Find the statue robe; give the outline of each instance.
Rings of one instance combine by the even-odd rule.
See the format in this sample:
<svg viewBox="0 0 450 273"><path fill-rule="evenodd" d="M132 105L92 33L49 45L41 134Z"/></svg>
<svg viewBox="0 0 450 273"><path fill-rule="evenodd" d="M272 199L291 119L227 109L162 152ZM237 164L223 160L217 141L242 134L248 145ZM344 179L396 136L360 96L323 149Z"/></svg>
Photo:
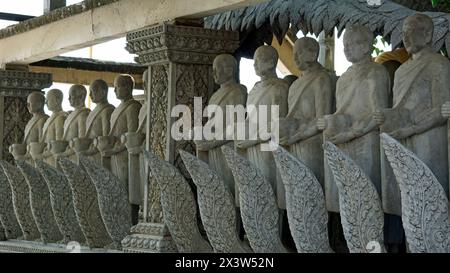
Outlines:
<svg viewBox="0 0 450 273"><path fill-rule="evenodd" d="M53 112L51 116L47 119L43 127L42 133L42 137L40 142L50 143L54 140L63 140L64 124L67 117L67 113L63 111ZM49 164L55 167L57 166L54 156L49 156L45 161Z"/></svg>
<svg viewBox="0 0 450 273"><path fill-rule="evenodd" d="M137 101L132 99L122 103L112 112L111 119L111 127L110 136L115 136L120 143L120 137L127 132L136 132L138 125L138 119L139 111L142 105ZM129 200L131 204L139 205L141 202L141 193L129 190L130 188L135 189L141 188L140 181L128 181L128 152L125 148L125 150L111 156L111 161L112 171L124 184L129 196Z"/></svg>
<svg viewBox="0 0 450 273"><path fill-rule="evenodd" d="M405 116L399 124L392 126L396 129L407 127L419 123L421 119L426 118L427 114L434 108L440 112L440 108L446 101L450 100L450 62L444 56L430 52L424 52L419 57L412 58L399 67L395 75L393 91L393 110ZM449 190L448 179L448 154L447 125L444 119L442 124L438 124L422 133L413 135L399 141L419 157L431 170L443 187L447 195ZM392 169L385 156L382 156L382 192L383 210L387 213L401 216L401 202L399 189L394 176Z"/></svg>
<svg viewBox="0 0 450 273"><path fill-rule="evenodd" d="M28 144L32 142L38 142L41 140L43 133L43 127L45 123L49 116L43 113L38 114L34 115L33 116L29 121L26 126L24 132L24 139L23 143Z"/></svg>
<svg viewBox="0 0 450 273"><path fill-rule="evenodd" d="M84 108L77 109L70 113L67 117L64 123L63 139L68 142L75 138L83 137L86 132L86 124L87 118L90 112L90 109L83 107ZM75 162L79 162L78 161L75 151L73 151L68 145L67 150L73 152L73 154L67 157L71 160Z"/></svg>
<svg viewBox="0 0 450 273"><path fill-rule="evenodd" d="M266 128L270 131L271 129L271 121L273 121L271 115L270 106L275 105L279 105L279 118L284 117L287 113L287 101L289 86L286 82L278 78L272 78L256 83L255 85L248 95L247 108L252 105L259 109L259 106L266 105L268 110L267 117L267 121L268 123ZM278 206L283 209L285 209L284 185L282 184L281 177L277 174L277 170L273 156L272 151L261 151L261 144L252 146L247 149L247 156L250 162L252 162L261 172L271 184L278 201ZM263 114L267 114L264 111Z"/></svg>
<svg viewBox="0 0 450 273"><path fill-rule="evenodd" d="M223 126L222 130L225 140L226 126L227 128L226 117L226 105L234 106L241 105L245 107L247 96L246 88L244 86L236 84L235 86L228 88L222 88L217 90L211 97L208 104L211 105L216 105L222 110L223 116L222 115L223 121L222 122ZM238 197L238 190L235 186L234 179L232 173L227 164L224 156L220 147L221 146L208 150L207 154L208 156L208 162L211 168L217 172L224 180L226 186L234 196ZM225 145L233 145L231 142ZM237 198L235 201L237 205L238 203ZM215 117L212 117L213 120Z"/></svg>
<svg viewBox="0 0 450 273"><path fill-rule="evenodd" d="M301 125L307 125L308 127L315 126L317 119L329 114L331 115L333 98L333 87L331 78L327 71L320 65L310 71L305 71L292 85L289 90L288 103L289 110L286 118L291 118L296 120L300 124L299 129L301 128ZM306 166L310 168L323 187L324 185L324 164L323 159L324 155L322 146L323 144L323 134L319 133L311 137L302 140L289 146L289 150L293 155L301 160Z"/></svg>
<svg viewBox="0 0 450 273"><path fill-rule="evenodd" d="M336 112L332 115L336 117L340 116L346 117L349 123L339 126L339 131L344 132L351 129L357 130L361 130L369 125L370 123L375 124L373 120L373 114L376 110L386 108L388 104L388 96L390 84L390 80L388 72L382 65L372 62L367 62L360 64L355 64L348 69L338 80L336 88ZM378 126L374 126L374 129L363 135L344 143L336 145L345 153L368 175L379 193L381 192L380 177L380 143ZM325 163L325 186L326 206L329 212L340 212L338 190L330 168Z"/></svg>
<svg viewBox="0 0 450 273"><path fill-rule="evenodd" d="M115 108L112 104L107 103L105 104L97 104L93 111L90 112L86 119L86 130L85 137L87 138L94 139L100 136L107 136L110 131L110 121L111 115ZM101 156L99 152L89 157L96 162L101 162Z"/></svg>

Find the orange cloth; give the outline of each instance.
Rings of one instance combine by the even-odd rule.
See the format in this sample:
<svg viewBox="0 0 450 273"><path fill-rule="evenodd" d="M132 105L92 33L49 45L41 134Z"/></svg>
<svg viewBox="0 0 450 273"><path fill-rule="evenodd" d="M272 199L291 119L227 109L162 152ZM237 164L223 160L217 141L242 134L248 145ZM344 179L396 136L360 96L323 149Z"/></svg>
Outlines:
<svg viewBox="0 0 450 273"><path fill-rule="evenodd" d="M402 64L407 61L410 57L409 53L403 48L400 48L393 51L385 52L384 52L375 58L374 61L381 64L387 61L393 60L401 63Z"/></svg>

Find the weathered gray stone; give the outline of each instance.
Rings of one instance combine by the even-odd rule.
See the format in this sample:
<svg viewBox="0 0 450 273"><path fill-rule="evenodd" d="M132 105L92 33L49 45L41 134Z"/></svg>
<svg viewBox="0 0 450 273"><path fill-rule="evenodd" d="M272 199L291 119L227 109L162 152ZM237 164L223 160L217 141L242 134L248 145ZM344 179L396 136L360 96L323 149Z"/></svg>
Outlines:
<svg viewBox="0 0 450 273"><path fill-rule="evenodd" d="M333 144L327 141L324 145L324 152L338 188L341 221L349 250L353 253L361 253L375 251L384 251L384 240L383 235L384 217L380 198L375 188L367 174L348 156ZM369 249L372 245L376 247L375 250Z"/></svg>
<svg viewBox="0 0 450 273"><path fill-rule="evenodd" d="M14 209L12 197L12 190L8 179L3 170L0 169L0 223L3 227L6 238L11 239L15 239L22 235L22 231L20 226L17 220L16 215Z"/></svg>
<svg viewBox="0 0 450 273"><path fill-rule="evenodd" d="M30 199L31 209L39 231L41 235L41 239L44 243L60 241L63 237L57 225L51 204L49 190L43 178L37 170L24 161L18 160L16 163L30 189Z"/></svg>
<svg viewBox="0 0 450 273"><path fill-rule="evenodd" d="M67 243L71 241L75 241L79 243L85 243L85 238L81 230L74 208L72 193L67 180L63 173L41 160L35 161L36 167L46 182L50 192L50 199L55 219L63 236L63 242Z"/></svg>
<svg viewBox="0 0 450 273"><path fill-rule="evenodd" d="M322 187L310 169L305 164L282 148L280 147L273 152L276 163L286 190L286 206L290 230L298 252L303 253L326 253L333 252L330 247L328 235L328 216L325 204L325 199Z"/></svg>
<svg viewBox="0 0 450 273"><path fill-rule="evenodd" d="M81 228L86 239L87 245L92 248L101 248L113 242L112 241L103 222L98 202L97 191L93 183L83 168L83 167L77 165L68 159L60 158L58 162L67 179L72 191L73 197L73 202L77 219L80 224Z"/></svg>
<svg viewBox="0 0 450 273"><path fill-rule="evenodd" d="M433 36L433 20L425 14L416 14L405 19L402 31L405 48L412 57L399 67L395 74L393 90L393 109L382 109L375 117L381 125L380 129L401 142L405 147L409 149L425 164L429 167L443 187L448 198L449 193L448 138L448 129L447 125L448 117L444 117L441 113L441 106L450 99L450 61L440 53L434 53L430 46ZM395 180L395 176L385 157L382 157L382 194L383 208L386 213L398 215L402 214L399 188Z"/></svg>
<svg viewBox="0 0 450 273"><path fill-rule="evenodd" d="M196 211L196 203L192 192L187 181L181 174L178 169L173 166L169 163L158 158L152 153L148 151L143 151L146 157L152 173L160 187L161 191L161 203L163 211L164 222L169 229L170 233L176 244L179 252L212 252L211 246L203 238L198 229Z"/></svg>
<svg viewBox="0 0 450 273"><path fill-rule="evenodd" d="M84 156L79 156L80 163L84 168L95 186L98 196L99 206L103 221L108 232L111 238L116 245L115 247L121 248L120 242L128 235L132 225L131 220L131 210L127 192L124 183L121 181L108 170L95 163Z"/></svg>
<svg viewBox="0 0 450 273"><path fill-rule="evenodd" d="M225 145L221 147L229 167L231 168L235 181L239 186L241 215L244 228L247 234L250 245L255 253L273 252L277 253L287 251L282 244L279 229L279 214L275 196L272 186L258 168L255 167L250 161L239 155L231 148Z"/></svg>
<svg viewBox="0 0 450 273"><path fill-rule="evenodd" d="M249 137L244 140L235 140L236 147L246 150L246 154L248 159L261 173L272 186L276 196L277 203L279 208L285 209L285 198L284 187L280 177L276 170L276 166L271 152L263 149L262 145L267 145L269 137L261 135L263 127L271 134L272 122L278 122L277 118L273 116L270 110L270 106L278 106L279 110L278 114L279 118L285 117L288 110L288 97L289 85L282 79L278 78L276 71L276 66L278 62L278 53L272 46L261 46L256 51L254 55L255 63L255 71L257 75L261 77L261 81L257 82L253 88L249 93L247 101L247 120L248 124L254 123L254 120L258 120L257 125L259 135L257 135L255 140ZM266 114L267 119L264 123L258 119L256 111ZM267 112L261 110L262 107L267 107ZM250 108L254 106L254 111ZM249 132L249 135L255 132Z"/></svg>
<svg viewBox="0 0 450 273"><path fill-rule="evenodd" d="M237 231L237 217L232 194L222 178L204 162L192 155L184 151L179 151L181 157L194 182L197 187L197 198L202 221L210 242L215 252L235 253L252 251L246 246L240 241Z"/></svg>
<svg viewBox="0 0 450 273"><path fill-rule="evenodd" d="M40 237L40 234L38 229L31 209L30 194L30 189L21 173L16 167L9 163L5 161L1 160L0 165L5 173L11 186L12 192L12 201L17 219L20 225L21 229L23 233L23 239L31 241Z"/></svg>
<svg viewBox="0 0 450 273"><path fill-rule="evenodd" d="M400 188L401 198L403 227L404 227L409 250L414 253L427 253L450 252L450 223L449 204L444 189L430 169L412 152L407 149L387 134L381 134L382 144L388 160L392 168Z"/></svg>
<svg viewBox="0 0 450 273"><path fill-rule="evenodd" d="M139 223L139 224L131 228L131 234L126 237L122 240L123 252L142 253L168 253L166 252L172 253L177 252L177 247L174 241L170 235L169 231L166 225L162 223Z"/></svg>
<svg viewBox="0 0 450 273"><path fill-rule="evenodd" d="M352 66L338 79L336 89L336 112L325 116L326 126L318 126L325 129L324 134L325 139L335 144L349 156L368 176L375 186L378 192L381 192L381 182L380 153L378 125L373 118L373 114L379 109L387 107L390 77L385 67L372 61L371 53L373 46L373 32L364 26L348 26L344 35L345 54L348 61L352 62ZM339 212L339 193L330 170L325 164L325 192L327 209L332 212Z"/></svg>

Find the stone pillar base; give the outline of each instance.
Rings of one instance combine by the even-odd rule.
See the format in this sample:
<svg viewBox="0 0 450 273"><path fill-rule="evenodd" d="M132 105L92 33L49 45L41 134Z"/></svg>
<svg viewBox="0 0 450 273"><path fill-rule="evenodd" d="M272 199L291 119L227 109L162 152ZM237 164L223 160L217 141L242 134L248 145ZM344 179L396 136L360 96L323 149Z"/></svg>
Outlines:
<svg viewBox="0 0 450 273"><path fill-rule="evenodd" d="M178 252L175 243L172 239L169 232L168 228L164 224L156 223L139 223L139 224L131 228L131 235L129 235L122 240L122 247L124 252L141 253L163 253Z"/></svg>

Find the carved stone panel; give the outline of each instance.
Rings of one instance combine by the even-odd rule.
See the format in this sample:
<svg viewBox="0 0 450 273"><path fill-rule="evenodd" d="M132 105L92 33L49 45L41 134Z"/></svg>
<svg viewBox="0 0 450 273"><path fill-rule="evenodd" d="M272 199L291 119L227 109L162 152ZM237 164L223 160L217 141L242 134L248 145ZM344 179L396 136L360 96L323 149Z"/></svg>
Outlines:
<svg viewBox="0 0 450 273"><path fill-rule="evenodd" d="M75 241L81 243L85 243L85 238L82 232L74 210L72 193L67 180L63 173L41 160L35 160L36 166L46 182L50 192L50 199L56 221L61 232L64 237L64 242L67 243L71 241Z"/></svg>
<svg viewBox="0 0 450 273"><path fill-rule="evenodd" d="M0 160L0 165L2 169L5 173L11 186L12 192L12 200L16 216L22 230L23 234L23 239L28 240L33 240L39 238L40 234L35 221L31 208L30 195L30 191L29 187L19 169L4 160Z"/></svg>
<svg viewBox="0 0 450 273"><path fill-rule="evenodd" d="M97 190L83 167L77 165L68 159L64 158L60 158L58 162L68 181L72 191L73 197L73 201L76 215L86 239L88 246L92 248L101 248L113 242L112 241L106 229L100 211L97 194Z"/></svg>
<svg viewBox="0 0 450 273"><path fill-rule="evenodd" d="M12 190L9 182L7 177L2 169L0 169L0 225L3 225L4 230L5 234L8 239L15 239L22 235L22 231L15 214L12 197Z"/></svg>
<svg viewBox="0 0 450 273"><path fill-rule="evenodd" d="M30 189L30 200L32 212L37 225L38 229L41 234L41 238L44 243L53 242L57 242L63 239L63 237L57 225L51 204L50 197L50 193L48 187L43 178L36 169L24 161L18 160L15 162L23 175Z"/></svg>

